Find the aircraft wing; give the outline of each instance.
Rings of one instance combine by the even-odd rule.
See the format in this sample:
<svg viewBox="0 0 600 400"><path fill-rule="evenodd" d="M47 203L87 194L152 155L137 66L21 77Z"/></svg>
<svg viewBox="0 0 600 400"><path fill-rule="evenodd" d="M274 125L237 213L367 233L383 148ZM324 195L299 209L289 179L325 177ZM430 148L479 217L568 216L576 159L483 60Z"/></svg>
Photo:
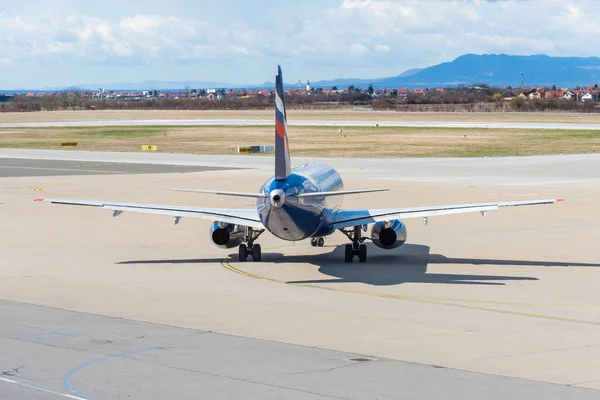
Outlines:
<svg viewBox="0 0 600 400"><path fill-rule="evenodd" d="M390 209L339 210L335 211L327 218L327 222L338 229L391 220L396 219L401 219L456 214L474 212L484 212L496 210L500 208L533 205L552 204L558 202L564 201L564 199L547 199L545 200L534 200L503 202L489 203L482 203L451 205Z"/></svg>
<svg viewBox="0 0 600 400"><path fill-rule="evenodd" d="M252 227L258 229L265 229L255 209L232 209L210 208L180 206L130 203L62 199L51 199L41 198L34 201L42 201L56 204L97 207L113 211L113 216L117 216L124 212L132 212L163 215L182 218L196 218L235 224Z"/></svg>

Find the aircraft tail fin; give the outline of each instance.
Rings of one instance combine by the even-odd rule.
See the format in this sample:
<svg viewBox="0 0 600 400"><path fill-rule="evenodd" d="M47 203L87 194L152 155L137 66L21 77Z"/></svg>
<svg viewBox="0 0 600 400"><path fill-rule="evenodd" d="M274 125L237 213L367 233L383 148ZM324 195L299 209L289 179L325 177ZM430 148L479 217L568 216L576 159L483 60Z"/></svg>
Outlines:
<svg viewBox="0 0 600 400"><path fill-rule="evenodd" d="M278 74L276 77L276 94L275 99L276 103L275 116L275 180L285 180L291 173L291 165L288 142L287 129L287 120L284 99L283 84L282 71L280 66L278 66Z"/></svg>

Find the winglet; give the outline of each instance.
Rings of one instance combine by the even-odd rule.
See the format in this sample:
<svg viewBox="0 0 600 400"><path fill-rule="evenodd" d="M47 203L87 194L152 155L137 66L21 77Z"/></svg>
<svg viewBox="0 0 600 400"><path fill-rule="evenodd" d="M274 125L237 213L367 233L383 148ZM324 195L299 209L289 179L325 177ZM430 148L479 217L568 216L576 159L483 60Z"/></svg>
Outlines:
<svg viewBox="0 0 600 400"><path fill-rule="evenodd" d="M275 115L275 180L285 180L291 173L291 165L288 142L287 131L287 119L284 98L282 71L280 66L278 66L278 74L276 77L276 91L275 100L276 104Z"/></svg>

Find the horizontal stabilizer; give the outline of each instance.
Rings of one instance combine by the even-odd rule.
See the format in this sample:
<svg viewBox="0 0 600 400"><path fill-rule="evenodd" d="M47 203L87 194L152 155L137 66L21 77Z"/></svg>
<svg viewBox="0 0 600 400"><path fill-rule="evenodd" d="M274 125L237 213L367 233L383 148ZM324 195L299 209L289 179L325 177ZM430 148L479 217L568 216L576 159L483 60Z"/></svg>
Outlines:
<svg viewBox="0 0 600 400"><path fill-rule="evenodd" d="M221 191L207 190L189 189L171 188L170 190L176 191L189 192L199 193L212 194L227 196L247 197L254 198L265 198L265 193L243 192Z"/></svg>
<svg viewBox="0 0 600 400"><path fill-rule="evenodd" d="M346 195L377 192L388 191L388 188L381 188L379 189L369 189L361 190L341 191L319 192L302 193L297 196L299 198L328 197L333 196Z"/></svg>

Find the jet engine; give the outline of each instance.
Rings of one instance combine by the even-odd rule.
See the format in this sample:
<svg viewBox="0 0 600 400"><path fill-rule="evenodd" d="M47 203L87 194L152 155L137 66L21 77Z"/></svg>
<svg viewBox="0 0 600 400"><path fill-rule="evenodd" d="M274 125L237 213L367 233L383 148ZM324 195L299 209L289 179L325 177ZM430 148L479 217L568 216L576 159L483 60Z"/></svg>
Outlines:
<svg viewBox="0 0 600 400"><path fill-rule="evenodd" d="M375 223L372 228L371 235L372 242L378 247L386 249L391 249L399 247L404 244L407 238L407 230L405 225L400 220L390 220L392 221L379 222Z"/></svg>
<svg viewBox="0 0 600 400"><path fill-rule="evenodd" d="M233 224L214 222L210 229L210 237L213 243L218 247L227 249L239 246L243 241L245 234L245 227L243 226Z"/></svg>

